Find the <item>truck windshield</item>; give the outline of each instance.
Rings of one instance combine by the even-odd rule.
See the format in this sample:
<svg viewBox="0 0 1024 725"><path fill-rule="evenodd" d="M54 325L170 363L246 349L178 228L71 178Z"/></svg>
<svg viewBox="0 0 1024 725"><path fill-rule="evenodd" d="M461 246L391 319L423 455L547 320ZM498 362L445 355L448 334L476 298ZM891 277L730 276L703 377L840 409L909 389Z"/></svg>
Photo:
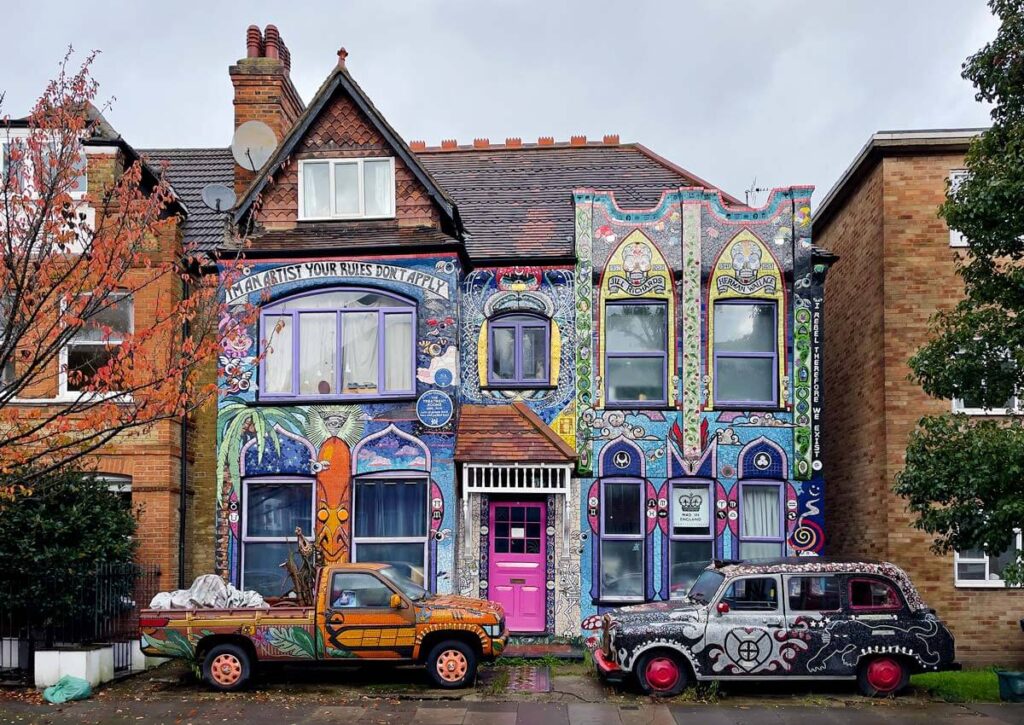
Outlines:
<svg viewBox="0 0 1024 725"><path fill-rule="evenodd" d="M707 604L717 591L724 579L724 575L716 570L710 569L706 569L701 573L688 592L688 597L692 600L702 604Z"/></svg>
<svg viewBox="0 0 1024 725"><path fill-rule="evenodd" d="M416 601L423 599L427 593L425 589L408 578L399 572L397 568L388 566L380 571L383 575L399 587L405 596L411 600Z"/></svg>

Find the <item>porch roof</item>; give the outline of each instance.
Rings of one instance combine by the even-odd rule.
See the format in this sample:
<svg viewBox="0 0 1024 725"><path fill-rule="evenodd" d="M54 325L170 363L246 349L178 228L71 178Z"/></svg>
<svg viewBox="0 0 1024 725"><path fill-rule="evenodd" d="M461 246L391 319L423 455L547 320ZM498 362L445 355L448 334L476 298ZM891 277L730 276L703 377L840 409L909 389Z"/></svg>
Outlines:
<svg viewBox="0 0 1024 725"><path fill-rule="evenodd" d="M510 404L500 405L462 405L458 427L455 459L460 462L482 462L500 465L504 463L573 463L576 459L576 452L523 402L518 401Z"/></svg>

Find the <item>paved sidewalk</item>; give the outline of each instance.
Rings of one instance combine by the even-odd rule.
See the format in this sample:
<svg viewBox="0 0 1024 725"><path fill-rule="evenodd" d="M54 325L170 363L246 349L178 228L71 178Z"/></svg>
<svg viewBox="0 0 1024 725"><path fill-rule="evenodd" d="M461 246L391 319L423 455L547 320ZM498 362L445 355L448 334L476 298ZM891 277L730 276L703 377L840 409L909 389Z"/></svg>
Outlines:
<svg viewBox="0 0 1024 725"><path fill-rule="evenodd" d="M56 723L180 723L184 725L222 725L226 723L251 723L255 725L281 725L309 723L344 723L348 725L404 724L421 725L695 725L863 725L912 724L995 725L1024 723L1024 705L970 705L933 704L910 706L886 703L840 708L797 706L741 706L719 705L670 706L654 704L626 705L591 703L574 704L527 702L422 703L377 701L357 706L272 703L237 697L199 703L186 701L128 702L100 699L54 706L15 702L0 702L0 724L25 725Z"/></svg>

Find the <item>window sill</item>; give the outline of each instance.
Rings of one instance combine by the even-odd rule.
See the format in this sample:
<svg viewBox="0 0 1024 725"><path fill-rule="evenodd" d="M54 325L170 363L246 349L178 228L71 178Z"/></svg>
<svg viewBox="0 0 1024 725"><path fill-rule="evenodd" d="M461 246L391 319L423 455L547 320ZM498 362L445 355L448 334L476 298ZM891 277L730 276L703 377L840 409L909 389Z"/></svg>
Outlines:
<svg viewBox="0 0 1024 725"><path fill-rule="evenodd" d="M344 403L349 404L359 402L375 403L388 402L396 402L416 400L416 392L399 393L379 395L335 395L313 396L290 396L256 395L256 403L288 405L286 404L321 404Z"/></svg>
<svg viewBox="0 0 1024 725"><path fill-rule="evenodd" d="M725 401L727 402L715 402L704 409L709 411L730 412L752 412L750 411L763 412L782 413L789 412L787 408L781 407L775 403L756 403L734 402Z"/></svg>
<svg viewBox="0 0 1024 725"><path fill-rule="evenodd" d="M670 406L664 401L636 401L632 402L605 402L601 409L608 410L641 410L648 411L653 410L663 412L678 412L677 408Z"/></svg>
<svg viewBox="0 0 1024 725"><path fill-rule="evenodd" d="M1004 417L1021 415L1023 411L1016 409L1008 409L1004 408L992 409L966 408L953 409L952 413L959 413L974 417Z"/></svg>
<svg viewBox="0 0 1024 725"><path fill-rule="evenodd" d="M1020 586L1009 586L1004 580L957 580L954 585L956 589L1020 589Z"/></svg>
<svg viewBox="0 0 1024 725"><path fill-rule="evenodd" d="M521 391L542 390L553 390L558 387L549 383L541 384L532 384L528 383L518 384L489 384L481 387L481 390L492 391L500 391L507 390L521 392Z"/></svg>
<svg viewBox="0 0 1024 725"><path fill-rule="evenodd" d="M340 221L387 220L395 220L397 215L393 213L389 215L379 215L375 216L363 215L328 216L324 217L301 217L297 220L300 224L304 222L311 222L315 223L320 222Z"/></svg>
<svg viewBox="0 0 1024 725"><path fill-rule="evenodd" d="M12 398L10 404L17 405L31 406L58 405L66 405L80 402L89 403L107 400L129 404L133 402L133 396L115 393L85 393L81 394L65 393L56 397L44 398Z"/></svg>

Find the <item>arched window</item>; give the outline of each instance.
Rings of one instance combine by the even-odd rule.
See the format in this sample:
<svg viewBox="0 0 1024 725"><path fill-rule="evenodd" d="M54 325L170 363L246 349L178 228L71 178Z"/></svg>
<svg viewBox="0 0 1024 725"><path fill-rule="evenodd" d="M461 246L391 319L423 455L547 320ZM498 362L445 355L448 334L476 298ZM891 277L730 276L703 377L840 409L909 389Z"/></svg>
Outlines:
<svg viewBox="0 0 1024 725"><path fill-rule="evenodd" d="M531 387L550 385L550 320L539 315L516 313L495 317L488 322L488 345L489 353L487 382L491 387Z"/></svg>
<svg viewBox="0 0 1024 725"><path fill-rule="evenodd" d="M333 289L294 296L269 305L261 311L261 338L268 346L261 368L260 393L262 398L319 399L361 399L415 394L414 355L415 304L398 296L372 289Z"/></svg>

